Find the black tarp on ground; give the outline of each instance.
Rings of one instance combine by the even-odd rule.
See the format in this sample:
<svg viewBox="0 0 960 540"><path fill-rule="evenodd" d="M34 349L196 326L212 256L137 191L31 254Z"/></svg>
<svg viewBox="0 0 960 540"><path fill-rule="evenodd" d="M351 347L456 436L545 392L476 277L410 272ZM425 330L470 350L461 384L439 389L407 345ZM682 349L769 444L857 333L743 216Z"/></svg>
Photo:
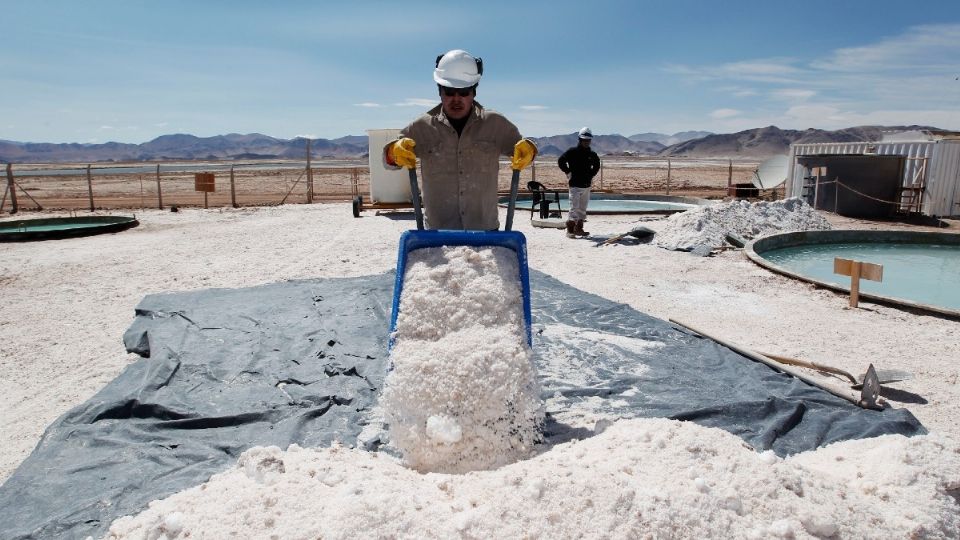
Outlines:
<svg viewBox="0 0 960 540"><path fill-rule="evenodd" d="M393 273L359 278L297 281L243 289L223 289L147 296L136 309L137 318L123 338L129 350L150 356L134 362L92 399L64 415L49 427L35 450L0 489L0 538L80 538L104 535L111 520L141 511L148 502L198 484L233 464L243 450L258 445L325 446L334 439L376 450L378 425L367 426L383 377ZM867 411L707 341L630 308L577 290L542 273L531 271L535 358L541 370L545 396L571 410L586 402L624 416L669 417L729 430L759 450L771 448L781 456L812 449L831 442L894 433L910 435L926 432L908 410ZM548 417L546 432L549 443L592 434ZM657 344L639 352L624 341ZM557 370L556 351L564 351L566 367ZM598 350L603 335L615 337ZM583 332L572 340L570 329Z"/></svg>

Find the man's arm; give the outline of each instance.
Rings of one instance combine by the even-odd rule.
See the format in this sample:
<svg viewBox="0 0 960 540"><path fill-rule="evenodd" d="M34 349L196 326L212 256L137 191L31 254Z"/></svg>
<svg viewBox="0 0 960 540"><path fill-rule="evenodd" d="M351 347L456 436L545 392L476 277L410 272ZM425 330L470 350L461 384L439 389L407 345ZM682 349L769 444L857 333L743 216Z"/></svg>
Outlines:
<svg viewBox="0 0 960 540"><path fill-rule="evenodd" d="M566 174L570 174L570 167L569 163L568 156L569 151L565 151L558 159L558 165L562 172Z"/></svg>

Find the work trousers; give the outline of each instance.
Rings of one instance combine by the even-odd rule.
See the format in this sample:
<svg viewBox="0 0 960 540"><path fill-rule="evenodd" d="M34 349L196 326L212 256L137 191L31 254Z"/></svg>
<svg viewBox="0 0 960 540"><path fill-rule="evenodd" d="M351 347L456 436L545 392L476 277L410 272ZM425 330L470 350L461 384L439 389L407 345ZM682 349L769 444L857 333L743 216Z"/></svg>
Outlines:
<svg viewBox="0 0 960 540"><path fill-rule="evenodd" d="M580 188L571 186L569 189L569 197L570 209L568 215L568 219L576 221L585 220L587 215L587 208L590 198L590 194L591 188Z"/></svg>

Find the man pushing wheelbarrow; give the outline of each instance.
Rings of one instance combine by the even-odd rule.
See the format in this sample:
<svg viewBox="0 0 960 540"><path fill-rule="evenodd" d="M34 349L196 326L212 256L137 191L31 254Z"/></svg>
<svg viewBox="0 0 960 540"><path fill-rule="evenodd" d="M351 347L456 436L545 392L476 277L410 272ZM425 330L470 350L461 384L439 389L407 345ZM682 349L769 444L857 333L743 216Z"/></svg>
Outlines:
<svg viewBox="0 0 960 540"><path fill-rule="evenodd" d="M499 228L497 196L499 160L500 155L513 155L514 185L519 171L530 165L537 153L537 147L531 140L522 138L517 127L501 114L485 108L475 100L477 87L483 72L483 61L462 50L455 49L437 57L433 77L438 86L441 103L403 128L398 139L387 144L384 149L384 160L388 167L415 169L417 156L422 160L422 199L426 229L491 231ZM511 187L514 196L516 186ZM414 199L415 210L419 206Z"/></svg>
<svg viewBox="0 0 960 540"><path fill-rule="evenodd" d="M406 464L421 471L458 472L496 467L528 454L539 439L544 416L539 384L533 362L529 279L525 235L511 230L520 171L531 163L538 151L534 143L521 137L517 127L504 117L475 103L476 88L482 74L482 61L459 49L437 57L434 74L442 102L401 130L400 137L383 148L386 166L408 168L418 230L405 231L401 236L388 345L389 360L381 398L391 446L400 452ZM500 155L512 155L511 195L504 230L500 230L498 203L498 171ZM422 182L416 175L417 155L421 158Z"/></svg>

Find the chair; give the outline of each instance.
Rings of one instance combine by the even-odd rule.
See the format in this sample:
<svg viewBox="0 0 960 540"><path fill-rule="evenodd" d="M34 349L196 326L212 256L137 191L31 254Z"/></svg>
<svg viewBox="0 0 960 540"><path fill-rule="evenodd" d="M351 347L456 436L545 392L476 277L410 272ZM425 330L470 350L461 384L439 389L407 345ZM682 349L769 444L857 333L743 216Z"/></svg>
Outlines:
<svg viewBox="0 0 960 540"><path fill-rule="evenodd" d="M539 206L539 214L541 219L547 219L551 217L561 218L560 194L558 190L549 190L541 183L535 181L531 181L526 184L528 189L532 194L530 211L532 220L535 208ZM556 210L551 211L551 205L556 203Z"/></svg>

